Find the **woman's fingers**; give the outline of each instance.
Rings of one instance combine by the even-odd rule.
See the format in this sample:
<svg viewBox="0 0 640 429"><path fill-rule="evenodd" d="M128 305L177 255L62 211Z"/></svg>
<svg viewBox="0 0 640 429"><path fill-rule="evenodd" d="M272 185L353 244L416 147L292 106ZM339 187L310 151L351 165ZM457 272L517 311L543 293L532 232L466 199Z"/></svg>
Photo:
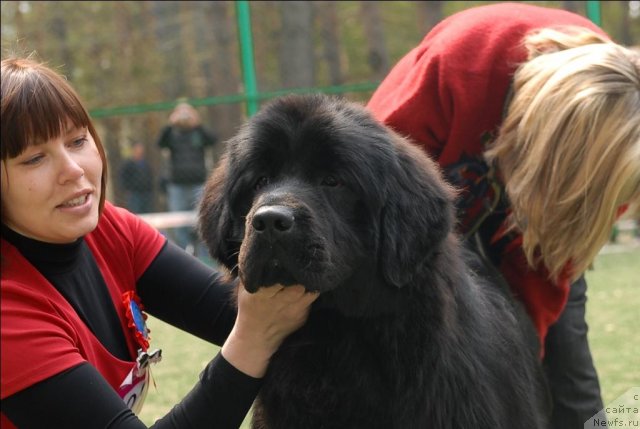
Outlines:
<svg viewBox="0 0 640 429"><path fill-rule="evenodd" d="M268 298L275 298L283 300L285 302L292 303L297 301L304 297L307 300L313 301L317 297L318 293L314 292L307 292L303 285L296 285L284 286L280 284L276 284L266 287L260 288L256 293Z"/></svg>

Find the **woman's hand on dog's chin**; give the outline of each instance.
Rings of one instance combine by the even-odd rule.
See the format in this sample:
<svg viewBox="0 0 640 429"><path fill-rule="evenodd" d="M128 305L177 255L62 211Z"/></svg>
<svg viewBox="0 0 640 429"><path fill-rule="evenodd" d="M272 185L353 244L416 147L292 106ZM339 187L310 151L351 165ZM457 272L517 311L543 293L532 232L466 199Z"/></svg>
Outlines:
<svg viewBox="0 0 640 429"><path fill-rule="evenodd" d="M246 374L259 379L265 375L270 358L286 337L299 328L306 322L311 304L318 297L319 293L305 291L304 287L299 285L285 287L281 285L276 285L260 288L256 293L249 293L240 285L238 293L238 313L235 325L222 348L222 354L226 360L236 368Z"/></svg>

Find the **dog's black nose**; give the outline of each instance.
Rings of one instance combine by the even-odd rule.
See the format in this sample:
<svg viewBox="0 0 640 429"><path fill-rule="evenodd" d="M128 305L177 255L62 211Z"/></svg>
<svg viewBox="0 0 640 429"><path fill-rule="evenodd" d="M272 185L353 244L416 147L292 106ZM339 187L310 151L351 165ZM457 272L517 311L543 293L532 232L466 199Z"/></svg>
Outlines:
<svg viewBox="0 0 640 429"><path fill-rule="evenodd" d="M267 231L279 233L290 231L293 226L295 218L291 209L284 206L263 206L256 210L252 220L252 225L255 230L259 232L263 232Z"/></svg>

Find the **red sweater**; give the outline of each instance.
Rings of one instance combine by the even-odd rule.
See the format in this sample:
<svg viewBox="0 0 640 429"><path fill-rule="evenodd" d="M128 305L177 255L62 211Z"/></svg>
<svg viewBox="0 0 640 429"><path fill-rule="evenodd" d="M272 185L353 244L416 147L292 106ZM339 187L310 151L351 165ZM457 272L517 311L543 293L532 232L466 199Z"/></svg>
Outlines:
<svg viewBox="0 0 640 429"><path fill-rule="evenodd" d="M487 168L482 159L485 144L497 130L501 122L504 104L514 71L526 58L526 51L522 44L523 36L532 29L565 25L581 26L605 34L588 19L566 11L516 3L502 3L468 9L445 19L430 31L419 45L398 62L373 95L368 106L377 118L425 149L442 166L447 177L463 190L460 211L462 232L468 230L481 212L483 204L492 200L493 192L485 177ZM518 297L522 300L534 322L542 343L549 328L558 318L567 301L570 280L564 275L556 285L548 279L548 274L544 266L535 271L528 267L521 246L521 237L511 237L506 245L501 244L499 268ZM506 211L500 221L504 222Z"/></svg>
<svg viewBox="0 0 640 429"><path fill-rule="evenodd" d="M9 243L3 239L1 245L3 264L2 271L1 306L2 310L1 341L2 356L0 397L4 398L36 383L86 361L92 364L116 391L133 366L138 346L132 330L128 327L122 295L126 292L135 290L136 281L151 263L165 243L165 238L150 226L128 212L113 206L107 202L96 229L84 237L103 276L118 314L131 356L131 361L123 361L112 355L99 341L65 298ZM8 429L15 426L1 413L0 426Z"/></svg>

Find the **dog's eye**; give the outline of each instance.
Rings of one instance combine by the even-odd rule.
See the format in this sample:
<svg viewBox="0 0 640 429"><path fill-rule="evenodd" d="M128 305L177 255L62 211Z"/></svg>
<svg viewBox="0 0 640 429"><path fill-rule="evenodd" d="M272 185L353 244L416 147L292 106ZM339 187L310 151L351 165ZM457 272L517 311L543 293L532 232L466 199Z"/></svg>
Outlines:
<svg viewBox="0 0 640 429"><path fill-rule="evenodd" d="M261 189L263 187L269 184L269 178L265 176L261 176L256 182L254 186L254 189L257 190Z"/></svg>
<svg viewBox="0 0 640 429"><path fill-rule="evenodd" d="M329 175L324 177L321 183L323 186L336 187L341 185L341 182L333 176Z"/></svg>

